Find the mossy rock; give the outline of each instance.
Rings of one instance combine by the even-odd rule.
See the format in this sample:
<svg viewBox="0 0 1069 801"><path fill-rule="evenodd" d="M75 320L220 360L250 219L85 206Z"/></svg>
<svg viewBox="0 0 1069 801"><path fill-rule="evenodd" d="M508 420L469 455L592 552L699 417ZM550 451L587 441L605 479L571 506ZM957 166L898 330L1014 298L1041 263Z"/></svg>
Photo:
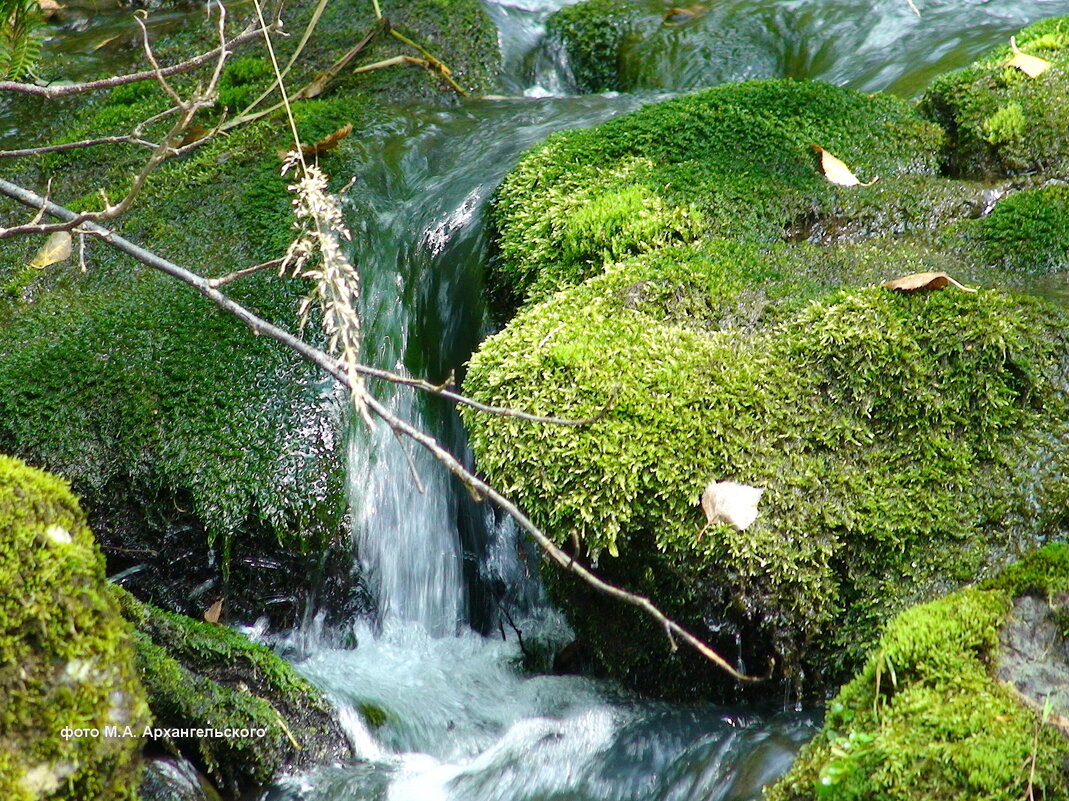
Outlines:
<svg viewBox="0 0 1069 801"><path fill-rule="evenodd" d="M723 241L665 249L610 266L603 274L524 309L472 359L464 389L480 401L575 419L606 413L587 427L534 426L514 419L464 413L480 469L562 545L577 541L604 577L654 598L679 619L734 650L734 639L713 634L711 620L743 633L745 663L759 672L773 655L792 682L806 675L813 690L853 669L888 615L925 596L972 579L1011 530L1025 541L1061 526L1054 509L1065 492L1064 459L1048 457L1066 441L1061 373L1069 361L1062 316L1036 300L994 291L902 294L871 285L892 271L941 269L890 240L881 250L862 244L831 249ZM664 661L658 628L623 609L608 610L564 577L551 579L579 634L609 671L648 691L672 695L729 693L710 667L683 657ZM711 479L728 479L765 488L758 521L743 533L721 523L704 532L698 497Z"/></svg>
<svg viewBox="0 0 1069 801"><path fill-rule="evenodd" d="M748 9L714 5L671 8L660 0L584 0L554 12L546 22L548 46L564 55L575 90L581 92L661 90L688 91L746 79L784 77L786 59L781 40L770 34L765 20Z"/></svg>
<svg viewBox="0 0 1069 801"><path fill-rule="evenodd" d="M860 672L830 703L822 731L804 748L791 771L765 794L766 801L803 801L808 799L912 801L921 798L973 801L1010 801L1030 797L1052 800L1069 798L1069 740L1064 729L1069 702L1063 692L1035 699L1004 670L996 674L996 664L1005 663L1013 620L1022 606L1037 604L1064 612L1069 579L1069 545L1060 543L1047 546L989 581L908 610L891 621ZM1053 627L1054 640L1045 643L1046 658L1059 662L1062 675L1069 666L1065 626Z"/></svg>
<svg viewBox="0 0 1069 801"><path fill-rule="evenodd" d="M176 580L174 598L168 598L144 570L132 582L148 579L144 594L170 606L209 577L201 573L208 565L215 581L225 581L230 552L305 554L337 537L344 505L342 471L334 441L339 412L332 389L317 371L280 345L252 335L248 328L179 283L105 247L89 245L85 275L69 263L43 271L29 271L17 251L7 251L0 269L10 291L0 305L0 446L69 479L84 501L116 570L157 560L164 575ZM285 180L279 177L274 137L265 123L209 145L185 160L163 166L150 180L141 204L123 222L123 235L211 276L279 256L291 234ZM229 289L231 297L279 325L297 328L296 307L306 286L264 271ZM344 103L329 101L303 108L301 117L310 129L325 128L367 107L360 99ZM254 578L246 612L251 620L265 611ZM299 613L299 603L265 610L290 621ZM267 598L299 591L285 582L265 591ZM172 558L194 552L196 559L175 572ZM58 165L76 172L78 159Z"/></svg>
<svg viewBox="0 0 1069 801"><path fill-rule="evenodd" d="M953 228L950 243L971 252L983 263L1026 274L1060 272L1069 269L1069 184L1055 183L1010 194L999 200L991 211L981 219L964 222Z"/></svg>
<svg viewBox="0 0 1069 801"><path fill-rule="evenodd" d="M183 755L213 780L221 792L233 798L263 787L285 770L352 758L351 749L334 713L322 694L273 651L226 627L191 619L141 603L115 586L112 590L126 617L136 628L137 662L157 729L260 730L259 734L225 736L163 735L153 745Z"/></svg>
<svg viewBox="0 0 1069 801"><path fill-rule="evenodd" d="M768 242L794 238L870 194L888 215L909 229L933 224L918 212L918 184L936 174L942 132L920 118L910 105L888 96L870 96L822 84L781 80L728 85L653 105L588 130L557 133L525 155L497 191L491 211L496 251L490 281L498 308L505 311L597 274L610 262L675 243L690 242L712 235ZM815 143L844 160L865 180L882 177L873 187L836 187L819 172ZM907 211L895 213L895 203Z"/></svg>
<svg viewBox="0 0 1069 801"><path fill-rule="evenodd" d="M86 274L70 263L39 271L26 266L39 242L27 240L5 250L0 277L0 447L66 477L83 499L115 571L137 567L125 584L144 598L193 615L203 611L190 594L209 580L228 595L235 618L250 620L268 613L276 623L293 623L299 616L311 573L349 574L343 471L336 440L342 408L331 382L284 347L252 335L248 328L177 282L91 241L86 250ZM288 179L280 177L278 151L288 145L284 125L272 117L244 126L161 168L151 176L137 204L119 225L124 236L203 274L216 275L281 256L294 235ZM49 155L26 167L22 177L32 187L52 175L65 188L53 197L77 208L94 208L96 188L104 185L113 199L122 195L145 153L120 146ZM361 130L383 123L383 107L361 94L331 94L293 105L300 137L311 143L351 122L358 130L319 160L329 174L354 156ZM152 83L120 87L66 117L63 141L126 130L158 109L164 96ZM265 271L226 288L233 298L280 326L298 330L297 306L309 285ZM246 57L232 63L223 92L254 94L266 79L264 70ZM324 567L318 556L333 543L337 545ZM22 211L7 205L8 218L24 219Z"/></svg>
<svg viewBox="0 0 1069 801"><path fill-rule="evenodd" d="M46 798L74 801L103 798L132 801L136 797L140 768L140 740L106 734L106 727L131 728L139 734L149 720L144 690L138 680L128 627L106 588L103 560L76 500L63 480L27 466L12 457L0 456L0 576L4 591L0 597L0 779L0 795L12 801ZM64 738L62 732L68 729L79 730Z"/></svg>
<svg viewBox="0 0 1069 801"><path fill-rule="evenodd" d="M952 174L968 178L985 178L1038 173L1063 177L1069 173L1069 111L1064 100L1069 87L1069 16L1044 20L1021 30L1015 37L1021 52L1045 59L1053 65L1049 70L1034 78L1007 64L1013 54L1008 45L995 49L964 70L947 74L935 80L924 96L922 106L928 115L944 127L949 133L945 161Z"/></svg>

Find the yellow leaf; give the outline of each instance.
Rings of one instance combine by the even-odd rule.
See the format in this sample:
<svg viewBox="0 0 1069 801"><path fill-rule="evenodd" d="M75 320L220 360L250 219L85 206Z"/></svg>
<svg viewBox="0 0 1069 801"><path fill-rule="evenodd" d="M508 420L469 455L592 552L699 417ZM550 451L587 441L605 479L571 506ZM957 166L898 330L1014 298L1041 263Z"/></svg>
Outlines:
<svg viewBox="0 0 1069 801"><path fill-rule="evenodd" d="M701 497L701 504L709 525L720 522L728 523L741 531L749 527L757 517L757 506L763 493L764 489L729 481L714 481L709 482Z"/></svg>
<svg viewBox="0 0 1069 801"><path fill-rule="evenodd" d="M1024 53L1020 51L1015 41L1015 37L1011 37L1010 42L1011 49L1014 54L1005 66L1014 67L1019 69L1031 78L1035 78L1047 71L1052 67L1051 63L1042 58Z"/></svg>
<svg viewBox="0 0 1069 801"><path fill-rule="evenodd" d="M812 145L813 149L821 155L821 168L828 181L835 184L848 187L853 186L870 186L877 181L878 177L866 183L860 181L845 163L818 145Z"/></svg>
<svg viewBox="0 0 1069 801"><path fill-rule="evenodd" d="M909 275L885 282L881 285L885 288L902 292L914 292L941 289L949 285L966 292L977 292L975 288L966 287L945 273L941 272L926 272Z"/></svg>
<svg viewBox="0 0 1069 801"><path fill-rule="evenodd" d="M42 269L52 264L63 261L71 256L72 248L72 237L68 231L58 231L51 234L44 244L34 257L29 266L38 269Z"/></svg>

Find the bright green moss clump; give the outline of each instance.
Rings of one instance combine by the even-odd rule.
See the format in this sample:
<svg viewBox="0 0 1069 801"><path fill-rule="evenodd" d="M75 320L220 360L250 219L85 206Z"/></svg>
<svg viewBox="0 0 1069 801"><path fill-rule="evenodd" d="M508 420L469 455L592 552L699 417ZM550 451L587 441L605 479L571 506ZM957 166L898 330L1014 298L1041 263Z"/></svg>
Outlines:
<svg viewBox="0 0 1069 801"><path fill-rule="evenodd" d="M835 800L844 801L943 799L950 801L1017 801L1022 798L1069 799L1069 775L1065 770L1069 744L1057 727L1045 725L1041 714L1023 705L1012 688L996 679L993 666L998 660L999 631L1015 597L1028 593L1052 598L1069 586L1069 547L1063 543L1043 549L984 585L963 590L936 601L905 611L890 623L860 673L831 701L822 732L802 752L792 771L766 794L767 801Z"/></svg>
<svg viewBox="0 0 1069 801"><path fill-rule="evenodd" d="M979 257L988 263L1023 272L1036 273L1069 269L1069 185L1053 184L1041 188L1024 190L1010 195L999 201L988 215L979 220L966 222L960 228L967 242L977 248Z"/></svg>
<svg viewBox="0 0 1069 801"><path fill-rule="evenodd" d="M942 133L920 119L908 104L887 96L870 96L822 84L783 80L729 85L657 104L591 129L557 134L527 154L506 178L496 196L490 219L498 233L494 289L503 308L540 297L599 273L609 262L675 242L688 242L709 234L767 241L779 241L793 229L835 211L841 192L821 175L812 145L819 144L850 164L861 178L934 175Z"/></svg>
<svg viewBox="0 0 1069 801"><path fill-rule="evenodd" d="M140 739L104 735L105 726L130 727L139 734L149 721L143 690L137 678L128 628L106 588L102 558L76 501L62 480L0 455L0 587L0 743L0 796L11 801L26 801L44 797L74 801L89 799L135 799L138 782ZM61 737L63 728L97 729L97 736Z"/></svg>
<svg viewBox="0 0 1069 801"><path fill-rule="evenodd" d="M951 172L962 177L995 177L1039 173L1064 176L1069 168L1069 111L1065 99L1069 86L1069 17L1046 19L1022 30L1015 37L1022 52L1045 59L1054 65L1050 70L1034 78L1006 64L1013 55L1008 45L996 49L967 68L936 79L925 95L921 107L949 133L946 160Z"/></svg>
<svg viewBox="0 0 1069 801"><path fill-rule="evenodd" d="M670 248L609 267L604 274L522 311L473 358L465 388L479 400L545 414L585 418L608 406L605 416L589 427L533 426L513 419L466 414L480 469L562 544L577 538L603 575L653 597L690 621L726 618L745 628L751 658L766 659L771 650L790 675L834 675L859 657L888 613L943 582L967 581L984 562L987 544L999 536L1008 518L1019 519L1024 537L1042 528L1013 481L1050 437L1064 437L1058 421L1065 408L1056 373L1068 355L1059 343L1060 318L1036 302L991 291L903 295L880 288L828 291L865 273L866 259L855 262L850 253L713 242L702 248ZM696 677L660 661L657 642L623 634L635 621L622 612L588 617L584 601L573 606L573 622L609 670L664 693ZM697 498L711 479L728 479L766 488L758 521L743 533L719 524L705 532ZM805 268L827 258L826 273ZM1065 484L1058 472L1041 480Z"/></svg>

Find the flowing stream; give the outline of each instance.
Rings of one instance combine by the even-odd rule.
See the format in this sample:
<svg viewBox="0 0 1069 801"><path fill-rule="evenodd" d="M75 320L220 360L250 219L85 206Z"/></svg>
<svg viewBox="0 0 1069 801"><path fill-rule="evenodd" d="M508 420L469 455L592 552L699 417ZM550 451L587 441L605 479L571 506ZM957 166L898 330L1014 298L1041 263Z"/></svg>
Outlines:
<svg viewBox="0 0 1069 801"><path fill-rule="evenodd" d="M524 670L522 646L499 612L504 607L528 643L547 653L569 641L566 625L542 598L533 554L510 525L496 521L421 451L405 451L387 428L356 426L350 437L349 460L354 545L378 609L373 619L357 619L346 632L301 632L297 668L333 699L361 760L357 765L329 766L288 778L266 792L264 801L610 801L758 799L763 785L781 775L819 722L819 711L683 706L643 701L610 684L580 677L531 674ZM484 209L493 189L522 152L555 130L592 125L666 95L567 95L572 79L567 63L543 44L546 16L562 4L556 0L485 0L499 29L510 99L472 100L453 110L406 107L362 145L362 154L350 168L360 184L349 199L356 261L361 268L367 359L380 366L440 381L458 369L488 331L482 291L486 246ZM1039 16L1069 12L1067 0L949 0L919 4L927 16L918 20L904 0L872 2L725 2L716 7L726 35L745 37L770 57L750 64L752 74L814 77L871 90L886 88L911 96L934 74L963 64ZM376 386L397 412L435 433L453 452L466 455L463 428L449 407L394 387ZM664 90L680 89L678 77L699 54L687 51L664 62Z"/></svg>

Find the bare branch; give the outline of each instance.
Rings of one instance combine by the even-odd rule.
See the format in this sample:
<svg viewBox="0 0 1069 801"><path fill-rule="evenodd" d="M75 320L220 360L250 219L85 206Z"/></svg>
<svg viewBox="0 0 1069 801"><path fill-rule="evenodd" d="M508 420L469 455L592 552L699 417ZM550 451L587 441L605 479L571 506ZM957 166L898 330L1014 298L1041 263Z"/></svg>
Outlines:
<svg viewBox="0 0 1069 801"><path fill-rule="evenodd" d="M111 136L53 145L13 150L0 151L0 158L9 158L31 156L57 152L62 152L108 144L130 144L152 148L158 148L158 144L145 140L133 135L121 135L119 136Z"/></svg>
<svg viewBox="0 0 1069 801"><path fill-rule="evenodd" d="M176 148L198 112L214 103L216 88L226 59L230 54L225 42L225 8L215 0L219 15L218 29L221 45L216 51L217 63L210 82L204 89L198 87L187 101L181 98L168 83L154 56L148 37L148 33L140 14L134 16L143 31L143 42L146 56L154 68L154 75L162 87L174 101L180 113L178 118L133 179L125 195L118 203L112 204L101 189L105 209L98 212L85 212L61 223L48 225L33 223L0 230L0 239L27 233L49 233L61 230L71 230L82 223L109 220L125 214L139 195L149 177L164 160L178 152ZM260 30L269 42L267 30L269 26L261 24Z"/></svg>
<svg viewBox="0 0 1069 801"><path fill-rule="evenodd" d="M410 386L427 393L436 395L487 413L526 420L532 422L568 426L588 426L600 420L614 405L616 398L615 393L604 406L594 416L584 419L572 419L532 414L509 408L487 405L448 389L450 382L443 384L434 384L425 380L406 376L382 369L360 364L358 369L363 375L384 379L392 383Z"/></svg>
<svg viewBox="0 0 1069 801"><path fill-rule="evenodd" d="M42 86L11 81L0 81L0 92L12 92L37 96L52 99L86 93L142 81L155 79L158 75L154 69L77 84L64 84L53 86ZM159 69L159 74L165 77L194 70L236 47L259 38L264 35L276 32L281 28L276 22L264 28L256 28L247 30L217 48L175 65Z"/></svg>
<svg viewBox="0 0 1069 801"><path fill-rule="evenodd" d="M487 497L512 517L536 542L548 557L563 569L574 574L597 591L640 609L663 626L667 634L679 637L730 676L742 682L757 682L767 679L776 664L770 664L769 673L762 678L741 673L707 644L661 612L648 598L624 590L602 580L560 548L513 503L471 472L433 437L398 416L369 394L364 395L365 404L397 434L405 436L424 447L477 497ZM282 343L325 371L344 386L350 387L349 377L344 365L330 355L256 315L212 286L210 281L131 242L94 222L84 224L85 230L148 266L170 275L188 285L220 307L244 322L254 331ZM0 178L0 192L17 201L68 222L79 215ZM670 646L675 641L669 636Z"/></svg>
<svg viewBox="0 0 1069 801"><path fill-rule="evenodd" d="M219 277L207 279L209 286L216 288L265 269L282 266L286 261L286 257L280 257L254 266L238 270Z"/></svg>
<svg viewBox="0 0 1069 801"><path fill-rule="evenodd" d="M134 19L141 29L143 49L147 59L152 67L156 81L179 108L185 105L183 100L166 80L166 76L162 74L161 70L150 44L148 32L145 21L149 13L142 8L134 13ZM224 60L227 54L224 43L220 57Z"/></svg>

